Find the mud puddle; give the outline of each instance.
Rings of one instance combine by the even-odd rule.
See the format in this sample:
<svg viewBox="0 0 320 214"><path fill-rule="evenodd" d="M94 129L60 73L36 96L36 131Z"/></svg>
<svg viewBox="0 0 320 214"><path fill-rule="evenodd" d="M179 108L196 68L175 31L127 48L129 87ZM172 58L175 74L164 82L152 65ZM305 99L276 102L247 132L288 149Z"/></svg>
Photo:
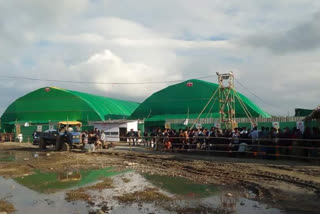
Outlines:
<svg viewBox="0 0 320 214"><path fill-rule="evenodd" d="M6 162L15 161L15 155L11 152L0 152L0 162Z"/></svg>
<svg viewBox="0 0 320 214"><path fill-rule="evenodd" d="M106 168L97 170L77 171L63 173L43 172L36 170L33 174L26 176L13 179L7 179L0 177L0 197L13 204L17 213L44 213L48 214L59 213L95 213L98 211L101 213L128 213L132 214L145 213L161 213L165 214L172 213L236 213L243 214L258 213L273 214L284 213L277 209L270 208L253 200L246 199L241 197L235 192L230 193L222 191L217 187L212 185L194 183L186 179L179 177L162 176L146 174L140 174L133 171L114 172L112 168ZM74 200L66 200L66 195L72 191L77 192L79 189L82 194L86 194L89 196L83 201L80 196ZM110 179L111 184L103 186L106 178ZM130 200L118 200L121 198L126 198L127 195Z"/></svg>
<svg viewBox="0 0 320 214"><path fill-rule="evenodd" d="M23 152L16 153L18 152L6 151L0 151L0 162L5 162L22 161L30 158L33 156L29 153Z"/></svg>
<svg viewBox="0 0 320 214"><path fill-rule="evenodd" d="M133 214L144 213L148 214L153 213L170 214L168 213L187 214L195 214L220 213L231 214L235 213L242 214L275 214L284 213L277 209L274 209L255 201L247 199L237 196L237 193L231 193L222 191L216 186L205 184L198 184L186 179L179 177L162 176L146 174L138 174L134 172L129 172L122 176L122 180L127 178L131 180L125 186L121 179L118 179L114 181L116 188L112 190L107 190L103 193L106 197L104 201L98 202L95 208L105 209L109 213L128 213ZM157 188L160 194L161 193L170 198L168 200L155 200L151 204L146 198L140 198L140 190L152 191ZM127 202L114 200L114 196L120 195L124 196L126 195L131 196L132 191L136 196L136 201L132 201L130 196Z"/></svg>
<svg viewBox="0 0 320 214"><path fill-rule="evenodd" d="M180 198L202 198L218 194L218 189L216 186L208 184L201 184L195 183L189 180L182 177L163 176L157 175L143 174L143 177L149 182L158 187L178 196L180 196Z"/></svg>
<svg viewBox="0 0 320 214"><path fill-rule="evenodd" d="M112 167L107 168L94 170L86 170L72 171L63 173L47 172L42 172L36 169L33 174L26 176L13 179L18 183L30 189L40 193L52 193L72 188L78 188L89 184L94 183L106 177L111 177L125 172L114 171Z"/></svg>

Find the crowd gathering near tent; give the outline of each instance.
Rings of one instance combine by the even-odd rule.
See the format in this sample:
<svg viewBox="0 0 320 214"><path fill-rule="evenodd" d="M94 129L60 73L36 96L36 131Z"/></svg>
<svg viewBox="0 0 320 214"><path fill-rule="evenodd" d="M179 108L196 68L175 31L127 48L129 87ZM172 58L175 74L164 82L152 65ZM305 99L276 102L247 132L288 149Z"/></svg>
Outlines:
<svg viewBox="0 0 320 214"><path fill-rule="evenodd" d="M202 129L184 129L186 130L162 129L158 128L150 132L141 133L140 129L137 133L132 130L127 134L128 142L133 145L143 145L152 147L154 150L181 151L189 151L202 150L209 151L243 153L247 152L256 155L261 155L269 158L273 158L277 156L288 156L319 157L320 142L320 129L316 127L312 128L306 127L303 132L299 129L295 128L291 129L288 128L280 129L266 127L262 127L259 130L256 126L251 130L246 128L222 129L213 127L209 130L204 128Z"/></svg>
<svg viewBox="0 0 320 214"><path fill-rule="evenodd" d="M83 124L82 141L88 145L95 145L95 148L105 148L107 141L113 138L121 140L126 139L131 145L142 144L149 146L156 150L164 150L173 151L177 150L188 151L195 150L217 152L229 152L235 154L250 154L268 157L285 156L294 156L312 158L318 156L319 143L317 139L320 139L319 122L314 122L319 116L319 109L312 111L301 109L298 115L289 120L280 121L282 127L292 127L290 128L275 128L264 124L272 124L274 120L271 115L266 112L244 95L235 91L230 92L239 98L235 102L235 118L243 120L250 116L250 121L255 117L255 121L260 120L265 127L248 128L255 125L248 122L239 122L239 128L231 129L208 128L221 118L219 102L218 84L195 79L185 81L169 86L151 95L141 103L100 96L54 87L47 87L38 89L19 98L9 105L1 117L1 133L13 133L21 137L20 139L25 141L29 139L30 131L43 127L49 127L61 121L77 121ZM191 120L208 121L202 125L207 128L187 128L183 121L187 119ZM292 128L307 111L309 116L304 120L306 127L302 129ZM117 121L125 121L129 122L136 121L135 132L128 125L114 128ZM107 126L110 130L94 127L94 123ZM166 127L166 124L170 124L171 129L155 128L156 127ZM126 130L128 134L124 137ZM83 130L95 129L90 131Z"/></svg>

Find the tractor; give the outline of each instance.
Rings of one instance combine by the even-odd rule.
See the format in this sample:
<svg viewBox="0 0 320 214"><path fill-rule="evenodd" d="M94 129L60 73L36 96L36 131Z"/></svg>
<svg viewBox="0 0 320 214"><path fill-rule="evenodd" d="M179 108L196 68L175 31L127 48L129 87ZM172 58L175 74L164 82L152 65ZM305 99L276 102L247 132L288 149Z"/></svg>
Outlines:
<svg viewBox="0 0 320 214"><path fill-rule="evenodd" d="M82 124L81 122L75 121L62 121L57 124L57 130L53 129L45 131L46 132L41 133L40 137L40 141L39 145L40 149L45 149L47 145L55 145L55 149L58 151L69 151L70 148L75 148L73 147L81 146L81 135L80 128Z"/></svg>

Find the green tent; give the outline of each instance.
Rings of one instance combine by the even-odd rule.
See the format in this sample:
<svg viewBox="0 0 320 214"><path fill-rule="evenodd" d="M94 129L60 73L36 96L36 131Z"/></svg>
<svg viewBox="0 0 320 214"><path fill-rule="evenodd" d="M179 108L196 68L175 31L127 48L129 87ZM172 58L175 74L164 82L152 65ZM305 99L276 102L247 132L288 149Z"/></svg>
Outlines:
<svg viewBox="0 0 320 214"><path fill-rule="evenodd" d="M1 117L1 124L9 124L14 123L17 121L36 123L38 121L49 121L53 122L58 121L80 121L85 123L88 121L98 121L110 119L123 119L128 117L138 107L138 103L99 96L53 87L45 87L47 88L42 88L27 94L13 102L6 110Z"/></svg>
<svg viewBox="0 0 320 214"><path fill-rule="evenodd" d="M295 117L305 117L309 115L313 112L313 109L308 109L296 108L295 111Z"/></svg>
<svg viewBox="0 0 320 214"><path fill-rule="evenodd" d="M194 79L170 86L153 94L142 103L139 106L132 114L130 118L133 119L145 119L145 121L165 121L165 119L174 119L197 118L200 113L208 102L210 98L219 86L217 84L195 79ZM270 117L270 115L264 111L242 94L238 93L241 99L253 117ZM216 93L213 99L201 116L203 118L219 118L219 93ZM244 110L236 98L236 117L241 118L247 117Z"/></svg>

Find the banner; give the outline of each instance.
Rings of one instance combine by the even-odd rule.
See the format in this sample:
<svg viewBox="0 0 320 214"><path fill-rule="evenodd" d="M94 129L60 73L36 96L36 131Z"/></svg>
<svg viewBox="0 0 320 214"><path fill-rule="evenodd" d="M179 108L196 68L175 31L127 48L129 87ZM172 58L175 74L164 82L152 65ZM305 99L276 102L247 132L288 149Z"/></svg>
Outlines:
<svg viewBox="0 0 320 214"><path fill-rule="evenodd" d="M297 125L296 123L297 126L295 127L301 131L301 133L304 133L305 126L304 125L304 121L297 121Z"/></svg>
<svg viewBox="0 0 320 214"><path fill-rule="evenodd" d="M171 128L171 124L169 123L165 123L165 127L166 129L170 129Z"/></svg>
<svg viewBox="0 0 320 214"><path fill-rule="evenodd" d="M189 119L186 119L183 123L183 125L187 126L188 124Z"/></svg>
<svg viewBox="0 0 320 214"><path fill-rule="evenodd" d="M202 125L200 124L196 124L196 128L199 129L203 128L202 127Z"/></svg>
<svg viewBox="0 0 320 214"><path fill-rule="evenodd" d="M42 132L42 125L38 125L37 128L37 132Z"/></svg>
<svg viewBox="0 0 320 214"><path fill-rule="evenodd" d="M216 123L215 122L214 127L220 129L221 128L221 124L220 123Z"/></svg>
<svg viewBox="0 0 320 214"><path fill-rule="evenodd" d="M279 129L280 127L280 126L279 122L272 122L272 127L276 129Z"/></svg>

